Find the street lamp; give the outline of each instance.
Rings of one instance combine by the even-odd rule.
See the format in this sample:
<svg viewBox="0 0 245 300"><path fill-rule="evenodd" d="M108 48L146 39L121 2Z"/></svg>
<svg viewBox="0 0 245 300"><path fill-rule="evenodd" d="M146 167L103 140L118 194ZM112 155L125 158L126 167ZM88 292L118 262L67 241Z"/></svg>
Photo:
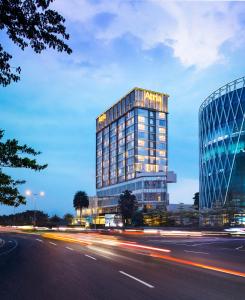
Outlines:
<svg viewBox="0 0 245 300"><path fill-rule="evenodd" d="M39 193L34 193L30 190L29 189L25 191L26 196L32 197L33 202L34 206L33 222L33 226L35 229L36 223L36 198L34 197L43 197L45 196L45 192L43 191L37 192Z"/></svg>

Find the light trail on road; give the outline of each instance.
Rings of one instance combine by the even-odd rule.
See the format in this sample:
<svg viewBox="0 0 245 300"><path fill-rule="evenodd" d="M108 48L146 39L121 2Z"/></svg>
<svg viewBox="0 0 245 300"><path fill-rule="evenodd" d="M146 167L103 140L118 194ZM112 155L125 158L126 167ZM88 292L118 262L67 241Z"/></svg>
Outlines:
<svg viewBox="0 0 245 300"><path fill-rule="evenodd" d="M167 261L169 261L174 262L179 264L192 266L204 269L206 269L219 272L224 273L231 275L237 276L245 278L245 273L219 267L217 267L209 265L202 264L187 260L179 258L168 256L160 255L152 252L151 257L163 259Z"/></svg>

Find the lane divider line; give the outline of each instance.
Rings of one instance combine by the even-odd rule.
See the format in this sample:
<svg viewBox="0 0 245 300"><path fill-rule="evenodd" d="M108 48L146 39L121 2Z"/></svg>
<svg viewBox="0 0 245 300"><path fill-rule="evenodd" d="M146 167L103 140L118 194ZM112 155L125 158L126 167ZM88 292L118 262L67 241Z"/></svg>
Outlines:
<svg viewBox="0 0 245 300"><path fill-rule="evenodd" d="M74 249L69 247L64 247L69 250L74 251Z"/></svg>
<svg viewBox="0 0 245 300"><path fill-rule="evenodd" d="M53 242L48 242L51 244L55 246L57 246L57 244Z"/></svg>
<svg viewBox="0 0 245 300"><path fill-rule="evenodd" d="M97 259L89 255L84 254L86 255L85 256L94 260L98 260Z"/></svg>
<svg viewBox="0 0 245 300"><path fill-rule="evenodd" d="M184 252L190 253L203 254L207 255L210 253L204 252L194 251L188 250L184 250Z"/></svg>
<svg viewBox="0 0 245 300"><path fill-rule="evenodd" d="M140 279L133 276L123 271L119 271L119 273L120 273L132 279L133 279L138 282L150 288L154 288L154 286L150 284L145 282L146 281L140 280Z"/></svg>
<svg viewBox="0 0 245 300"><path fill-rule="evenodd" d="M37 241L43 243L43 240L39 239L36 238Z"/></svg>
<svg viewBox="0 0 245 300"><path fill-rule="evenodd" d="M245 245L242 245L236 248L234 249L238 250L242 249L244 246Z"/></svg>

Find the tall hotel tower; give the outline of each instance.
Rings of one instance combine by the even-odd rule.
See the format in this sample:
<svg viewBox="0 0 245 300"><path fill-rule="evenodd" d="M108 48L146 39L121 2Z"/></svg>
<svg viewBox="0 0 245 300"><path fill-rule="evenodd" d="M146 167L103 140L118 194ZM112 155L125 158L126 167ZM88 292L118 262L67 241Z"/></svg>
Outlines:
<svg viewBox="0 0 245 300"><path fill-rule="evenodd" d="M175 182L175 173L168 173L168 95L140 88L134 88L96 119L96 188L98 197L118 197L123 191L128 190L132 191L136 196L140 207L165 207L168 203L167 182Z"/></svg>

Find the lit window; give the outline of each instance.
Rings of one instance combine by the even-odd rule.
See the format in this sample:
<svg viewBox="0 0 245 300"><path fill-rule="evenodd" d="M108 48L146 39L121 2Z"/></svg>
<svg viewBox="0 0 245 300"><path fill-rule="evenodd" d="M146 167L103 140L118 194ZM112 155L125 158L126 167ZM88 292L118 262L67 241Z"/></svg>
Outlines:
<svg viewBox="0 0 245 300"><path fill-rule="evenodd" d="M159 118L164 119L165 119L165 113L159 112Z"/></svg>
<svg viewBox="0 0 245 300"><path fill-rule="evenodd" d="M159 151L159 156L161 156L165 157L166 153L166 151L162 150Z"/></svg>
<svg viewBox="0 0 245 300"><path fill-rule="evenodd" d="M159 133L165 133L166 131L166 129L162 127L159 127Z"/></svg>
<svg viewBox="0 0 245 300"><path fill-rule="evenodd" d="M159 140L162 141L166 141L166 137L163 135L159 135Z"/></svg>
<svg viewBox="0 0 245 300"><path fill-rule="evenodd" d="M138 124L138 129L141 130L145 130L145 125L143 124Z"/></svg>
<svg viewBox="0 0 245 300"><path fill-rule="evenodd" d="M140 163L136 163L135 166L135 170L138 171L142 171L142 164Z"/></svg>
<svg viewBox="0 0 245 300"><path fill-rule="evenodd" d="M144 161L145 156L141 155L138 155L138 161Z"/></svg>
<svg viewBox="0 0 245 300"><path fill-rule="evenodd" d="M142 116L138 116L138 122L144 123L145 121L145 117Z"/></svg>
<svg viewBox="0 0 245 300"><path fill-rule="evenodd" d="M143 140L138 140L138 145L141 146L145 146L145 141Z"/></svg>

